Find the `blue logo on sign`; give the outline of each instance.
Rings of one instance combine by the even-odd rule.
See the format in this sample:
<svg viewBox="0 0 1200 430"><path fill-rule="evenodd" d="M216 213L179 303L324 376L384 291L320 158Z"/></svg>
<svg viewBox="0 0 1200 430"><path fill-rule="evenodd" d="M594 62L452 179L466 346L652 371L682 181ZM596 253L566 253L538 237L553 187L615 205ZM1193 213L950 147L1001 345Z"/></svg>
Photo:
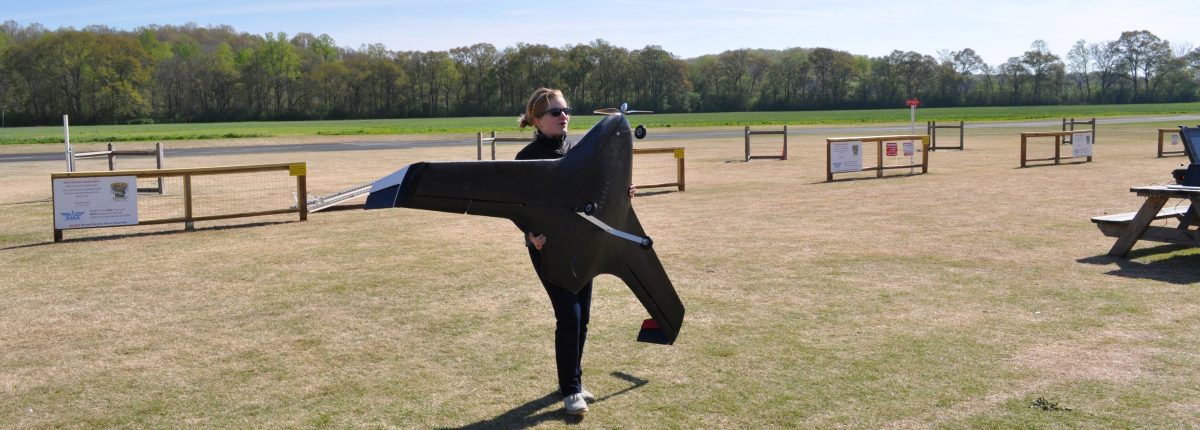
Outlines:
<svg viewBox="0 0 1200 430"><path fill-rule="evenodd" d="M73 211L71 212L62 212L60 213L66 221L81 220L84 212L78 211Z"/></svg>

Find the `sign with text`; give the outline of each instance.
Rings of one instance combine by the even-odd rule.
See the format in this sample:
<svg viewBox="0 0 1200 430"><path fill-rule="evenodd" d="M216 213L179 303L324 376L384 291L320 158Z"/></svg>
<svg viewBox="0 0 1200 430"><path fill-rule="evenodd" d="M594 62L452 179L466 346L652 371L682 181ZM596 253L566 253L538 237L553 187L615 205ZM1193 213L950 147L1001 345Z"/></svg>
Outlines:
<svg viewBox="0 0 1200 430"><path fill-rule="evenodd" d="M69 229L129 225L138 224L137 205L137 184L135 176L113 176L109 177L75 178L59 178L53 180L54 216L56 229Z"/></svg>
<svg viewBox="0 0 1200 430"><path fill-rule="evenodd" d="M1072 133L1072 153L1073 157L1091 157L1092 155L1093 137L1091 132Z"/></svg>
<svg viewBox="0 0 1200 430"><path fill-rule="evenodd" d="M914 155L914 142L909 141L903 143L903 152L904 156L908 156L910 157Z"/></svg>
<svg viewBox="0 0 1200 430"><path fill-rule="evenodd" d="M910 98L906 100L906 106L911 108L912 107L918 107L920 104L920 100L917 98Z"/></svg>
<svg viewBox="0 0 1200 430"><path fill-rule="evenodd" d="M1179 143L1179 137L1176 133L1175 135L1171 135L1171 145L1178 145Z"/></svg>
<svg viewBox="0 0 1200 430"><path fill-rule="evenodd" d="M886 156L892 157L897 156L898 147L896 142L886 142Z"/></svg>
<svg viewBox="0 0 1200 430"><path fill-rule="evenodd" d="M834 142L830 144L830 171L834 173L853 172L862 171L862 141L848 141L846 142Z"/></svg>

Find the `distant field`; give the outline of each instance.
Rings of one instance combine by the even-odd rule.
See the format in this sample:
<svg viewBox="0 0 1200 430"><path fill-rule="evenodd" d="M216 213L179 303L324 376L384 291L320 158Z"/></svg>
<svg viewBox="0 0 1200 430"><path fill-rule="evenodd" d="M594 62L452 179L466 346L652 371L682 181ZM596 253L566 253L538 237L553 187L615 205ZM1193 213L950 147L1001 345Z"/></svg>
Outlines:
<svg viewBox="0 0 1200 430"><path fill-rule="evenodd" d="M407 119L228 123L80 126L71 127L72 143L100 142L192 140L267 137L381 135L460 133L487 131L514 132L518 130L515 117L486 117ZM635 122L652 127L699 127L759 125L853 124L906 122L910 119L906 108L891 109L822 111L694 113L690 114L658 114L639 116ZM919 109L918 120L991 121L1071 117L1081 118L1195 113L1200 112L1200 103L1175 103L1171 104L999 107L931 108ZM62 126L0 128L0 144L61 143L63 138ZM575 118L575 130L583 130L591 127L600 116L582 115Z"/></svg>

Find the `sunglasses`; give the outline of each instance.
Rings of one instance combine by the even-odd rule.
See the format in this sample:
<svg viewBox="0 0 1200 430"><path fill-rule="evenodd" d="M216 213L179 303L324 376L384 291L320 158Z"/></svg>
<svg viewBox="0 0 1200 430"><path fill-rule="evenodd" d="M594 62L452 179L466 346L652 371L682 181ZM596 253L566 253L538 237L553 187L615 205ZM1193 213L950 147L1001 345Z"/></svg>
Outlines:
<svg viewBox="0 0 1200 430"><path fill-rule="evenodd" d="M561 108L552 108L542 111L538 116L548 113L555 117L559 117L560 115L565 114L569 115L573 114L573 109L569 107Z"/></svg>

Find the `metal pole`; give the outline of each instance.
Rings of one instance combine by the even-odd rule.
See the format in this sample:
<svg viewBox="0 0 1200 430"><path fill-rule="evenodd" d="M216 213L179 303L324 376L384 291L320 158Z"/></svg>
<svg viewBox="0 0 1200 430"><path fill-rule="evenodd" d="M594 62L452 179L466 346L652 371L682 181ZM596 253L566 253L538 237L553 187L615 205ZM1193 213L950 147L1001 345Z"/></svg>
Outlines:
<svg viewBox="0 0 1200 430"><path fill-rule="evenodd" d="M68 172L74 172L74 157L69 136L69 122L68 115L63 114L63 125L65 149L65 154Z"/></svg>
<svg viewBox="0 0 1200 430"><path fill-rule="evenodd" d="M910 135L915 134L915 114L916 106L914 105L910 105Z"/></svg>

